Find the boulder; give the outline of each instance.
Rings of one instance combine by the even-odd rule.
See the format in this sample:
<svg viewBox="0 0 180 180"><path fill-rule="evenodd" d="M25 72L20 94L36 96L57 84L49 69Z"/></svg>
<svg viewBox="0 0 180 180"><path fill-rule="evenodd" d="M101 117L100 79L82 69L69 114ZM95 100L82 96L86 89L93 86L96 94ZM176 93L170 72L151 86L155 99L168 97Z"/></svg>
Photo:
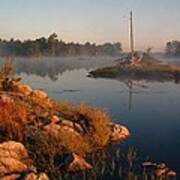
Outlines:
<svg viewBox="0 0 180 180"><path fill-rule="evenodd" d="M38 174L33 173L29 173L25 178L25 180L49 180L48 176L44 173L41 173L37 175Z"/></svg>
<svg viewBox="0 0 180 180"><path fill-rule="evenodd" d="M32 90L31 97L33 97L39 99L47 99L48 97L47 93L43 92L45 91L38 90L34 90L33 92Z"/></svg>
<svg viewBox="0 0 180 180"><path fill-rule="evenodd" d="M58 116L54 115L53 115L49 118L52 123L56 123L60 122L60 118Z"/></svg>
<svg viewBox="0 0 180 180"><path fill-rule="evenodd" d="M26 148L20 143L18 143L13 141L10 141L0 144L0 177L2 177L8 174L8 176L13 174L14 172L19 173L24 172L29 170L28 167L28 166L25 161L27 160L28 156Z"/></svg>
<svg viewBox="0 0 180 180"><path fill-rule="evenodd" d="M21 175L19 174L10 174L12 175L8 175L1 178L1 180L17 180L21 178Z"/></svg>
<svg viewBox="0 0 180 180"><path fill-rule="evenodd" d="M59 132L62 131L69 133L72 133L76 136L81 137L81 134L77 132L74 128L67 126L59 124L50 123L49 125L44 126L44 130L48 133L49 133L54 136L57 137L59 136Z"/></svg>
<svg viewBox="0 0 180 180"><path fill-rule="evenodd" d="M172 170L168 167L167 166L165 163L155 163L149 162L145 162L141 165L148 170L151 170L155 176L155 177L160 178L164 177L164 178L168 179L174 177L176 177L176 172Z"/></svg>
<svg viewBox="0 0 180 180"><path fill-rule="evenodd" d="M130 136L130 131L127 129L128 128L119 124L110 124L111 128L110 141L111 142L120 142L125 140L129 138Z"/></svg>
<svg viewBox="0 0 180 180"><path fill-rule="evenodd" d="M35 91L32 91L30 95L32 99L35 103L37 103L42 106L49 107L47 108L52 108L53 104L49 97L48 97L47 93L43 92L45 91L37 90L33 90Z"/></svg>
<svg viewBox="0 0 180 180"><path fill-rule="evenodd" d="M11 180L24 179L23 177L26 175L26 179L29 180L28 177L32 177L28 174L30 173L32 175L33 173L35 178L31 178L29 179L36 180L46 180L48 179L46 175L44 174L36 175L36 169L32 166L32 162L31 159L29 159L27 150L26 149L23 144L13 141L8 141L1 144L0 145L0 179L5 180Z"/></svg>
<svg viewBox="0 0 180 180"><path fill-rule="evenodd" d="M0 158L10 158L8 157L19 160L23 160L27 158L28 158L28 153L25 147L20 143L13 141L9 141L5 142L1 144L0 145Z"/></svg>
<svg viewBox="0 0 180 180"><path fill-rule="evenodd" d="M14 100L9 96L5 94L1 94L0 97L0 101L4 103L14 103Z"/></svg>
<svg viewBox="0 0 180 180"><path fill-rule="evenodd" d="M18 92L16 93L20 93L26 96L30 95L32 91L32 88L30 86L22 84L15 84L13 87L13 91Z"/></svg>
<svg viewBox="0 0 180 180"><path fill-rule="evenodd" d="M67 171L71 172L75 172L80 171L88 170L92 169L92 165L90 165L90 164L86 162L86 160L79 156L74 153L71 155L73 156L73 160L69 165L67 169Z"/></svg>

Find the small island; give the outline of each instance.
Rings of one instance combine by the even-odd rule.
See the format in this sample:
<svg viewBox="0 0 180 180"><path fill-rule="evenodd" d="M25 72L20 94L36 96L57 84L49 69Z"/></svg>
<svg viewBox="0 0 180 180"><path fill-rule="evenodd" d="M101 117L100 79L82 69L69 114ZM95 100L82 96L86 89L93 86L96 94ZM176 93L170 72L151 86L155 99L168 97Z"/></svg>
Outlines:
<svg viewBox="0 0 180 180"><path fill-rule="evenodd" d="M145 59L141 61L136 61L128 63L119 63L113 66L101 68L91 71L89 74L90 77L99 78L97 77L104 78L111 78L121 80L123 81L128 79L140 81L140 80L155 81L174 81L178 84L180 77L180 66L167 64L163 64L159 62L150 62L145 60L147 59Z"/></svg>

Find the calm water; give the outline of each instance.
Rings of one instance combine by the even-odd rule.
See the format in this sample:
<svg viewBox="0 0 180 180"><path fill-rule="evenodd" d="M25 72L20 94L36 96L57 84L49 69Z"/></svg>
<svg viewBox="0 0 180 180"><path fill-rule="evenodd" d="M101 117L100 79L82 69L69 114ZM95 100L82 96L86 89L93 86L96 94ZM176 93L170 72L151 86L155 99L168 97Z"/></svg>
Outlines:
<svg viewBox="0 0 180 180"><path fill-rule="evenodd" d="M148 158L153 161L162 161L167 163L171 167L180 171L180 102L180 84L176 84L172 82L144 82L147 87L133 86L132 93L124 82L121 82L117 80L101 79L96 79L88 78L87 75L90 70L95 68L114 64L114 61L107 58L103 59L71 59L56 58L28 59L18 58L15 63L17 73L22 76L24 82L31 85L34 88L44 89L55 99L75 103L86 103L96 107L101 107L107 111L108 111L114 122L119 122L129 127L132 135L129 141L125 142L125 146L131 146L135 147L139 155L144 159ZM180 59L163 59L164 61L178 63Z"/></svg>

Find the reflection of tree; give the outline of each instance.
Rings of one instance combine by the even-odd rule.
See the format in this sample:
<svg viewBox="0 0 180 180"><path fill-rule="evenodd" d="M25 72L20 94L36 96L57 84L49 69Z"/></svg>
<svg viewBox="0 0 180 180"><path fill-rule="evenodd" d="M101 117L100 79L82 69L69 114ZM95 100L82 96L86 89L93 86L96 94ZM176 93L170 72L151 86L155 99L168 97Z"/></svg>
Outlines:
<svg viewBox="0 0 180 180"><path fill-rule="evenodd" d="M104 60L106 59L101 60L97 59L86 59L80 60L77 58L16 58L14 61L15 69L17 74L24 73L29 74L27 75L34 74L43 77L49 77L51 80L55 81L58 79L58 75L63 73L68 70L70 71L72 70L84 68L84 69L89 70L92 68L94 68L104 66L113 63L113 60L108 60L110 59ZM0 61L0 67L3 63L3 60Z"/></svg>
<svg viewBox="0 0 180 180"><path fill-rule="evenodd" d="M129 89L129 109L128 107L129 111L130 112L131 112L132 106L132 96L133 90L132 92L133 84L131 80L127 80L129 81L125 82L127 86Z"/></svg>
<svg viewBox="0 0 180 180"><path fill-rule="evenodd" d="M129 104L128 109L130 113L132 109L133 95L134 91L133 93L133 86L137 86L142 88L146 88L148 87L141 82L139 81L133 81L135 80L128 79L128 81L125 81L125 83L127 86L129 90Z"/></svg>

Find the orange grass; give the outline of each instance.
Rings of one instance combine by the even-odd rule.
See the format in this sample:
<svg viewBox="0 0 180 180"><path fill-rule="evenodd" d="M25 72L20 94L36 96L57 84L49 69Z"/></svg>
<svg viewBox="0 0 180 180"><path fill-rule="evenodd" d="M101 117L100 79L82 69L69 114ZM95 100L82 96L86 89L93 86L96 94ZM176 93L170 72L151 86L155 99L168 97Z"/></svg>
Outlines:
<svg viewBox="0 0 180 180"><path fill-rule="evenodd" d="M19 140L21 141L24 137L25 134L24 133L26 123L27 115L27 111L24 105L19 103L20 104L11 103L7 103L0 101L0 122L1 136L1 140L5 139L8 140Z"/></svg>

